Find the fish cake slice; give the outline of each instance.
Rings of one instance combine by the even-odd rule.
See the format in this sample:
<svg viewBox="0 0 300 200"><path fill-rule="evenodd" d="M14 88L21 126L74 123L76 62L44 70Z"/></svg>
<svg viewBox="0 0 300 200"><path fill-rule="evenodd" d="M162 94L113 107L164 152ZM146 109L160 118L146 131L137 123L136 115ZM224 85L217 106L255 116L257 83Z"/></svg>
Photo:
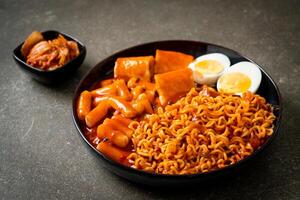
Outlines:
<svg viewBox="0 0 300 200"><path fill-rule="evenodd" d="M115 63L114 72L114 77L116 78L120 78L126 80L126 81L133 77L139 78L139 79L143 80L150 81L152 77L154 68L154 57L152 56L141 56L139 57L128 57L118 58Z"/></svg>
<svg viewBox="0 0 300 200"><path fill-rule="evenodd" d="M156 50L155 62L154 71L155 74L163 73L173 71L182 69L187 68L190 63L194 60L194 57L190 55L178 52L172 51Z"/></svg>
<svg viewBox="0 0 300 200"><path fill-rule="evenodd" d="M159 95L159 98L161 105L165 105L169 103L173 103L177 101L178 99L182 97L194 86L194 82L192 74L192 72L189 68L185 68L185 69L178 70L165 73L161 74L157 74L154 76L156 88Z"/></svg>

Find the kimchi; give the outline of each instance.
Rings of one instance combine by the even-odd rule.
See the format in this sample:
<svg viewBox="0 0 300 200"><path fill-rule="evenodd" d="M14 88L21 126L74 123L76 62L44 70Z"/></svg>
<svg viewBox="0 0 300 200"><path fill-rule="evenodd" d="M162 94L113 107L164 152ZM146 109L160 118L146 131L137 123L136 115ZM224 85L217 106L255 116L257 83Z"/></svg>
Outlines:
<svg viewBox="0 0 300 200"><path fill-rule="evenodd" d="M69 41L64 38L60 33L57 38L52 40L47 40L49 41L44 40L40 41L33 45L34 44L30 45L27 46L32 46L32 48L27 50L28 54L26 55L22 55L26 58L26 62L32 66L38 68L45 70L54 70L64 65L79 55L79 49L77 43L74 41ZM30 41L32 35L27 38L27 41ZM25 43L23 44L26 44L26 40Z"/></svg>

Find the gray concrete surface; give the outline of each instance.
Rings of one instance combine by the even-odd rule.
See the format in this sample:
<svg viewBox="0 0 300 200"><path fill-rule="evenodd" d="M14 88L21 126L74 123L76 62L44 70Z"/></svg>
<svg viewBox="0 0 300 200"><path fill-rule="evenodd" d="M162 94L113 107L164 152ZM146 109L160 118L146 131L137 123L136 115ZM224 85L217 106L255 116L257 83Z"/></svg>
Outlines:
<svg viewBox="0 0 300 200"><path fill-rule="evenodd" d="M80 0L58 1L16 1L0 0L0 7L0 56L0 199L299 199L300 183L300 147L300 119L299 115L300 111L300 8L299 1L259 1L226 1L222 0L202 1L84 1ZM262 65L278 84L284 100L284 117L280 134L264 154L258 157L255 162L230 178L218 180L211 184L177 189L156 189L131 183L108 172L83 144L72 122L71 115L71 102L74 90L82 76L99 61L118 50L141 43L166 39L185 39L206 41L226 46L239 51ZM88 53L84 64L71 79L55 87L44 86L28 77L18 69L12 58L12 51L32 30L47 30L50 29L60 30L79 38L86 44Z"/></svg>

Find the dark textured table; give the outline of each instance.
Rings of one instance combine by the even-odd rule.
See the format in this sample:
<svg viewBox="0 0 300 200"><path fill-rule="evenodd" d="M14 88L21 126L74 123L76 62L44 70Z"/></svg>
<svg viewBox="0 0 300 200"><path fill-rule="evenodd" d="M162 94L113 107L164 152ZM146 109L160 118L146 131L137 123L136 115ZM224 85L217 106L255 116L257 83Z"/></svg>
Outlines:
<svg viewBox="0 0 300 200"><path fill-rule="evenodd" d="M85 1L81 0L59 1L6 1L0 0L0 41L1 45L0 76L0 199L300 199L300 147L300 100L300 6L298 1L203 1ZM279 86L284 100L284 113L281 133L269 148L253 162L239 172L224 179L219 179L212 183L174 189L152 188L131 183L111 173L102 167L99 161L82 142L73 124L71 116L71 102L75 87L84 74L100 60L117 51L130 46L146 42L167 39L182 39L206 41L229 47L238 51L259 63L272 76ZM87 56L81 68L72 78L57 86L45 86L31 79L18 69L12 58L12 51L32 30L47 30L50 29L60 30L79 38L87 47Z"/></svg>

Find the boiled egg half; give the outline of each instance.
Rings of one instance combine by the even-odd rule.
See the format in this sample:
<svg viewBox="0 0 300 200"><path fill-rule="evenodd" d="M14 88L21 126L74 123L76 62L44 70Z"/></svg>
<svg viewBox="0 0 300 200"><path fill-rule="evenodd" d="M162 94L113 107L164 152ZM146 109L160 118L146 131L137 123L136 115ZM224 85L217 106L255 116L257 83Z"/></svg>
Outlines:
<svg viewBox="0 0 300 200"><path fill-rule="evenodd" d="M225 55L220 53L211 53L199 57L197 58L191 63L188 66L193 72L194 81L200 84L215 85L217 81L217 79L221 76L225 69L229 67L230 66L230 62L229 58Z"/></svg>
<svg viewBox="0 0 300 200"><path fill-rule="evenodd" d="M224 72L220 77L217 82L217 89L219 92L232 93L236 95L242 95L244 92L249 91L253 93L255 93L259 87L261 82L262 75L260 70L258 66L255 64L250 62L244 61L235 64L225 70Z"/></svg>

